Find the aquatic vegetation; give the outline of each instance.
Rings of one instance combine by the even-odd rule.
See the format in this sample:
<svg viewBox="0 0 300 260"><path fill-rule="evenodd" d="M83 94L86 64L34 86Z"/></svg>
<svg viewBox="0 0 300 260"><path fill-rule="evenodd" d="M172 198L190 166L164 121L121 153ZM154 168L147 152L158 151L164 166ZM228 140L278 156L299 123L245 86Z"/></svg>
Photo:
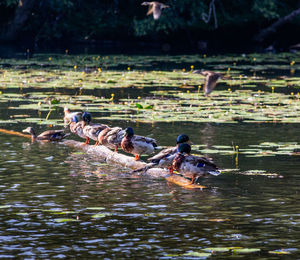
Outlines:
<svg viewBox="0 0 300 260"><path fill-rule="evenodd" d="M102 57L89 55L79 56L51 54L49 60L49 55L37 54L31 59L0 59L0 66L0 104L5 105L9 108L11 119L1 120L1 124L16 121L21 122L35 122L39 124L62 124L57 115L66 104L72 109L87 110L91 112L95 112L104 119L115 120L131 120L145 122L173 122L177 121L231 123L259 123L263 122L278 123L295 123L299 122L298 116L300 95L298 89L300 85L300 79L294 75L289 77L290 62L294 61L292 66L295 71L300 69L299 57L286 54L269 55L213 56L190 55L180 56L137 56L133 58L123 55ZM205 98L200 88L204 81L204 76L191 73L195 68L216 69L231 76L227 79L222 79L210 98ZM31 116L24 118L17 117L18 112L13 110L24 110ZM285 70L285 76L275 76L271 74L275 70ZM190 69L183 71L178 67L185 67ZM32 113L38 113L38 117L32 117ZM251 70L255 71L256 75L251 75ZM255 64L251 61L255 58Z"/></svg>

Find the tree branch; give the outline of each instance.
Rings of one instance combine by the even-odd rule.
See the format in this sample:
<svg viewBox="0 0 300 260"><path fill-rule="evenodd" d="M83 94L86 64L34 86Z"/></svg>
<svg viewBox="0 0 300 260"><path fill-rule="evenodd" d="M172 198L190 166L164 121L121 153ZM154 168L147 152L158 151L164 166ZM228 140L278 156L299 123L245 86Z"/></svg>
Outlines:
<svg viewBox="0 0 300 260"><path fill-rule="evenodd" d="M6 25L1 31L0 40L7 41L12 41L16 39L19 33L20 32L27 21L30 15L35 2L35 0L20 0L19 3L18 7L16 8L14 17L11 22Z"/></svg>
<svg viewBox="0 0 300 260"><path fill-rule="evenodd" d="M277 21L265 29L261 30L253 39L258 42L263 42L267 36L268 37L271 34L276 32L278 29L280 27L285 24L289 22L297 16L300 15L300 8L296 10L295 10L289 14L284 17L281 18Z"/></svg>

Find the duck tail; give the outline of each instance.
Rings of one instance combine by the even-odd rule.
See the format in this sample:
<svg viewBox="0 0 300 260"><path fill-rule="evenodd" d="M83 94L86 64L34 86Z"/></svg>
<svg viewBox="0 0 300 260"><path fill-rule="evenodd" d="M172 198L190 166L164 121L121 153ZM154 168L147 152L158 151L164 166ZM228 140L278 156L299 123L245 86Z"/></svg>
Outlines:
<svg viewBox="0 0 300 260"><path fill-rule="evenodd" d="M222 173L220 171L216 170L212 171L208 171L208 173L214 176L218 176Z"/></svg>
<svg viewBox="0 0 300 260"><path fill-rule="evenodd" d="M148 163L146 166L132 171L130 172L131 174L141 172L145 172L149 169L156 166L158 164L156 163Z"/></svg>

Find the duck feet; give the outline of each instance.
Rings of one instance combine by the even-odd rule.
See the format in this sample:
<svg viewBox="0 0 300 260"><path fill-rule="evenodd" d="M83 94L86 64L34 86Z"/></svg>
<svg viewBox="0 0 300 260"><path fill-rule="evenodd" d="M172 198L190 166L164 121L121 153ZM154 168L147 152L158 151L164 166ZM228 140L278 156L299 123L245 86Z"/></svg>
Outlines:
<svg viewBox="0 0 300 260"><path fill-rule="evenodd" d="M89 138L87 136L85 143L82 144L85 145L89 144Z"/></svg>
<svg viewBox="0 0 300 260"><path fill-rule="evenodd" d="M169 169L168 170L170 174L174 174L173 167L171 166L167 168Z"/></svg>
<svg viewBox="0 0 300 260"><path fill-rule="evenodd" d="M140 155L136 155L135 157L135 161L141 160L140 159Z"/></svg>
<svg viewBox="0 0 300 260"><path fill-rule="evenodd" d="M190 184L194 184L196 180L196 176L193 176Z"/></svg>

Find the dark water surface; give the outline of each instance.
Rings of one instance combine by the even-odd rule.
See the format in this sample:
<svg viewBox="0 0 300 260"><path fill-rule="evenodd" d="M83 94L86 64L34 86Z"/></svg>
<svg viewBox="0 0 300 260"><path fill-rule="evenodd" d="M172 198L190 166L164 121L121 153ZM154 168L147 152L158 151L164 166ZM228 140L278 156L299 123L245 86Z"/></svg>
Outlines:
<svg viewBox="0 0 300 260"><path fill-rule="evenodd" d="M284 249L290 253L285 259L296 259L299 254L300 235L299 230L300 217L299 194L300 177L299 172L300 163L299 158L290 156L250 158L240 155L238 163L240 171L224 173L217 178L207 178L200 182L210 188L200 191L186 190L175 185L169 184L163 179L159 179L148 176L129 175L126 170L107 165L92 156L86 155L60 144L33 144L23 138L0 134L0 223L0 257L7 258L92 258L96 257L119 258L166 258L191 252L199 252L203 249L214 247L237 247L262 249L259 253L251 254L251 259L262 259L270 255L268 251ZM299 141L297 125L255 125L177 124L157 124L153 126L139 124L138 131L155 135L160 144L168 144L180 131L189 134L194 142L201 143L225 145L233 140L241 146L251 143L255 144L265 141ZM216 162L221 168L236 168L235 156L213 155ZM280 174L284 178L269 178L265 176L246 176L238 173L249 169L257 169ZM219 253L214 256L222 259L234 257L232 253ZM272 259L280 259L278 255L272 255ZM249 259L249 255L241 255L244 259ZM77 220L73 222L65 221L69 219Z"/></svg>
<svg viewBox="0 0 300 260"><path fill-rule="evenodd" d="M143 174L129 174L128 169L120 168L114 165L108 165L96 157L58 143L34 143L22 137L7 135L0 133L0 258L29 259L50 259L54 258L78 259L121 259L125 258L136 259L144 258L153 259L202 259L206 258L227 259L235 258L250 259L300 259L300 164L299 155L277 154L267 154L256 157L240 154L207 153L221 169L229 169L217 177L204 178L199 181L208 188L201 190L187 190L174 184L168 183L162 178L157 178ZM212 149L216 146L227 146L238 145L241 150L266 142L283 143L289 142L300 143L299 124L247 123L226 124L177 122L148 124L115 120L101 122L122 127L132 126L138 134L156 138L160 146L173 145L178 134L185 132L196 145L206 145L206 149ZM20 102L12 100L0 102L0 120L8 120L16 112L9 109ZM152 88L142 90L133 88L112 92L121 97L148 96ZM17 131L26 128L31 123L2 123L0 127ZM86 94L98 96L110 96L111 90L97 90L87 90ZM257 252L242 254L234 252L234 247L256 249ZM19 114L27 114L36 118L38 112L34 110L18 110ZM62 118L62 108L51 113L51 118ZM32 122L38 133L48 129L46 125L38 125ZM19 89L5 89L6 93L18 93ZM246 175L248 170L264 174ZM47 113L43 110L39 117L46 118ZM48 91L28 88L23 91ZM74 91L64 89L65 93L74 95ZM223 248L226 252L217 252L217 248ZM80 140L71 134L70 139ZM211 255L203 253L213 251Z"/></svg>

